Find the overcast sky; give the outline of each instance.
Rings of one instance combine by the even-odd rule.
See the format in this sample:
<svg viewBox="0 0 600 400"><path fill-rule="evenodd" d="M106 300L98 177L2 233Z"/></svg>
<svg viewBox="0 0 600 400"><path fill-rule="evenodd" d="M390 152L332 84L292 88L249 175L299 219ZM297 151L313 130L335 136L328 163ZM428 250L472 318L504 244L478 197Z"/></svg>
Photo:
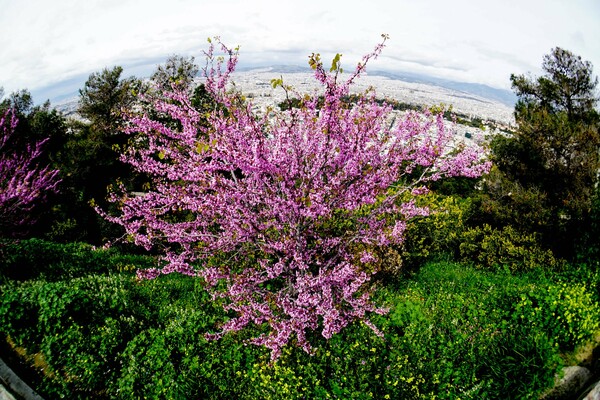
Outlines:
<svg viewBox="0 0 600 400"><path fill-rule="evenodd" d="M54 97L71 87L81 88L89 74L114 65L125 66L125 75L147 76L154 66L173 54L192 55L201 60L207 37L218 35L232 47L240 45L240 65L306 65L308 54L319 52L326 61L338 52L343 54L342 65L348 70L379 41L383 32L391 36L382 56L370 66L371 70L414 72L466 82L481 83L510 90L510 73L539 73L543 55L558 45L594 63L596 75L600 69L600 0L292 0L168 0L0 0L0 85L7 94L15 90L26 88L39 95Z"/></svg>

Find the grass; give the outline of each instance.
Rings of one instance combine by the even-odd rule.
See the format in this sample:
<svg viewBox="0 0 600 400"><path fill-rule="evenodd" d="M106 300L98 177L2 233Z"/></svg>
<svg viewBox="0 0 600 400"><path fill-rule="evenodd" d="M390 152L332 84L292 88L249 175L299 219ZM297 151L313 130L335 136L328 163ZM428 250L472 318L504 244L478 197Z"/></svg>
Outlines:
<svg viewBox="0 0 600 400"><path fill-rule="evenodd" d="M383 340L362 323L354 323L328 341L316 334L311 339L315 351L310 355L290 345L276 363L270 363L268 350L245 343L259 331L252 329L229 335L218 341L207 341L204 336L228 318L219 305L207 295L198 279L177 275L164 276L152 281L137 281L132 266L153 264L151 257L131 256L94 250L85 245L59 245L31 241L8 249L3 246L0 293L0 325L3 338L31 362L43 360L44 368L35 382L36 390L48 398L266 398L451 398L535 398L553 382L554 375L562 365L579 361L599 339L596 269L553 273L541 270L517 275L506 271L487 271L448 261L424 264L417 272L381 285L375 295L377 302L391 308L386 316L373 316L373 322L385 333ZM35 265L15 275L10 269Z"/></svg>

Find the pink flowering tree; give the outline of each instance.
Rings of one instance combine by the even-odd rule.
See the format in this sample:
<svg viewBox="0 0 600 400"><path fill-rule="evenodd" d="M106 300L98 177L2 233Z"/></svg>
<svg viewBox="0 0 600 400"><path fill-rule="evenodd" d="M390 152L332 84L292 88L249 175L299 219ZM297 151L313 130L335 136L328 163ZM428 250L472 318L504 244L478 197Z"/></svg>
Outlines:
<svg viewBox="0 0 600 400"><path fill-rule="evenodd" d="M112 200L120 205L121 215L105 217L124 226L131 241L146 247L163 246L166 251L163 268L139 271L140 278L175 272L201 277L216 298L224 298L225 308L235 314L211 338L252 325L265 329L251 342L270 348L275 359L284 345L291 342L310 352L308 333L318 331L327 339L354 320L361 320L379 333L369 321L369 314L386 312L372 303L368 284L377 262L377 249L402 242L407 220L417 215L426 215L428 210L417 208L412 200L399 201L425 193L424 182L446 176L480 176L490 165L482 160L482 150L474 147L451 148L453 132L445 127L441 116L411 113L391 126L391 108L377 103L374 93L365 94L351 104L345 100L353 83L362 74L368 61L380 55L385 39L344 80L337 55L330 70L326 70L317 54L309 58L322 91L301 95L277 80L272 84L300 99L300 106L281 111L274 109L258 115L239 93L230 90L229 80L237 61L237 53L216 41L208 49L205 86L216 103L210 112L194 110L185 93L171 92L152 104L153 110L163 117L152 119L144 115L132 116L128 129L136 143L122 157L139 171L153 177L152 190L140 193L113 192Z"/></svg>
<svg viewBox="0 0 600 400"><path fill-rule="evenodd" d="M12 229L32 222L30 213L36 205L43 200L47 193L56 191L59 182L58 175L59 171L51 169L47 166L42 168L37 165L36 160L41 154L45 140L28 146L21 152L10 149L10 139L14 133L18 121L13 110L9 108L0 118L0 227L3 235L11 234Z"/></svg>

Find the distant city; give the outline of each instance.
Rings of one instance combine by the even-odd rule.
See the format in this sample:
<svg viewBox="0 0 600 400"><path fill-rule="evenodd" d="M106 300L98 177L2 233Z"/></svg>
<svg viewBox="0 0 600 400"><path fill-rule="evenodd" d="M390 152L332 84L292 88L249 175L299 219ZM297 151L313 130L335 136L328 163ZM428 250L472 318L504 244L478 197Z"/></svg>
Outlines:
<svg viewBox="0 0 600 400"><path fill-rule="evenodd" d="M432 106L442 103L447 106L452 105L454 111L473 117L489 120L505 125L513 124L514 100L510 105L496 98L485 97L463 90L453 89L434 84L403 80L382 75L378 73L367 73L359 78L353 86L353 91L361 92L373 86L378 97L391 99L399 102L417 105ZM250 95L257 104L275 104L284 100L285 94L283 90L279 88L273 89L270 83L272 78L283 78L284 83L290 85L300 92L309 92L319 89L319 84L310 72L283 72L276 67L259 69L233 73L233 79L237 89L246 95ZM490 92L502 90L489 88Z"/></svg>
<svg viewBox="0 0 600 400"><path fill-rule="evenodd" d="M470 121L478 120L487 128L485 133L498 129L510 129L514 124L514 96L510 92L481 85L438 80L437 84L432 77L430 82L426 82L426 77L396 75L388 73L376 72L362 75L352 87L354 93L362 92L370 88L374 88L378 98L390 99L400 103L428 107L441 104L452 107L452 111ZM253 102L256 111L260 112L285 100L285 92L280 88L272 88L271 79L282 78L285 84L293 87L300 93L310 93L319 90L320 86L309 70L297 67L277 66L235 72L232 77L235 87ZM68 116L76 116L78 97L74 95L68 99L59 102L53 105ZM456 133L476 139L485 132L471 124L461 124L459 120ZM350 75L343 73L342 78Z"/></svg>

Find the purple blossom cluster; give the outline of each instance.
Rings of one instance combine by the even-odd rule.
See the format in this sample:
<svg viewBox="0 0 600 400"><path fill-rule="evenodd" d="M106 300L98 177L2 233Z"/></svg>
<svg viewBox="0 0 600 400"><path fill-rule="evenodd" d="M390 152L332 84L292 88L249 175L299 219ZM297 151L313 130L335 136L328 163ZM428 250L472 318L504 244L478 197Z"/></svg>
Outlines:
<svg viewBox="0 0 600 400"><path fill-rule="evenodd" d="M146 114L132 116L127 129L138 141L123 156L123 160L152 178L151 190L134 194L123 191L112 193L112 200L121 205L121 215L105 217L125 227L129 238L145 248L161 245L165 247L164 268L139 271L139 277L153 278L163 273L177 272L202 277L215 297L225 299L225 308L235 313L212 337L217 338L227 332L240 330L252 324L269 328L251 342L269 347L273 359L277 358L283 346L291 342L310 352L309 333L317 330L327 339L355 320L362 320L380 334L368 318L369 314L387 312L372 303L368 284L379 247L402 243L407 219L428 214L428 210L416 207L414 201L400 202L409 194L414 197L425 194L424 182L448 176L478 176L489 168L480 148L461 148L450 151L453 132L446 128L441 116L412 113L394 126L389 126L390 107L377 103L374 92L366 93L354 104L344 101L354 80L360 76L369 60L378 56L384 47L382 41L345 80L336 62L328 72L316 55L310 59L316 79L322 84L322 93L296 94L302 105L281 112L277 108L261 115L252 112L252 105L227 85L237 62L237 53L217 41L209 46L204 74L206 87L216 103L211 112L195 110L186 94L174 90L152 102L155 119ZM280 82L283 90L294 91Z"/></svg>
<svg viewBox="0 0 600 400"><path fill-rule="evenodd" d="M8 145L18 123L14 110L8 109L0 118L0 226L3 230L31 222L30 212L44 197L47 192L57 192L57 186L60 181L58 177L59 170L52 170L48 166L41 168L36 164L36 160L41 154L45 140L29 145L22 152L8 151ZM1 232L7 235L11 232Z"/></svg>

